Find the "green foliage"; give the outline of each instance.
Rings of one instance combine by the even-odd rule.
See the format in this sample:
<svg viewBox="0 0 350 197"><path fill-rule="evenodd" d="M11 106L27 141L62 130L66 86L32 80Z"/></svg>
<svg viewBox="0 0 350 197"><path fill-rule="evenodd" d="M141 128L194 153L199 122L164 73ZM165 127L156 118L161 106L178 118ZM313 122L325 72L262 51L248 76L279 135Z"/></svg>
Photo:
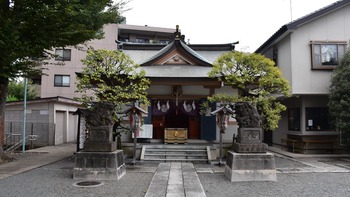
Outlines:
<svg viewBox="0 0 350 197"><path fill-rule="evenodd" d="M16 101L23 100L24 98L24 81L20 81L12 80L9 83L9 87L7 99L5 100L10 101ZM33 99L37 97L37 95L31 81L29 80L28 79L27 86L27 95L26 97L28 100Z"/></svg>
<svg viewBox="0 0 350 197"><path fill-rule="evenodd" d="M276 67L273 61L259 54L253 54L234 51L222 55L214 62L213 69L209 72L209 76L214 78L216 77L221 81L228 85L231 85L239 89L239 95L234 96L222 95L214 95L208 98L211 102L233 103L236 102L250 102L256 106L263 120L263 128L266 130L273 130L278 127L278 123L281 111L286 110L285 106L280 103L275 99L278 97L286 97L290 96L290 89L289 82L283 78L281 71Z"/></svg>
<svg viewBox="0 0 350 197"><path fill-rule="evenodd" d="M145 72L139 69L139 65L135 64L127 54L117 50L112 51L106 50L96 50L90 49L87 53L87 57L82 61L85 65L82 75L78 79L79 81L77 85L78 91L84 93L87 91L92 91L93 95L88 97L85 93L79 100L87 107L91 106L94 102L106 102L111 103L115 108L116 112L114 119L118 122L120 117L116 115L121 112L123 106L131 103L137 101L144 104L149 105L146 91L149 87L150 81L145 76Z"/></svg>
<svg viewBox="0 0 350 197"><path fill-rule="evenodd" d="M36 74L41 74L41 71L37 66L42 63L40 61L51 55L48 51L57 47L73 46L95 38L101 38L102 35L100 30L104 24L111 23L117 23L124 19L120 14L126 4L127 3L122 0L115 4L113 0L14 0L1 0L0 3L0 97L0 121L2 118L8 91L9 79L13 79L22 76L27 77ZM0 155L4 151L0 151Z"/></svg>
<svg viewBox="0 0 350 197"><path fill-rule="evenodd" d="M350 49L344 56L334 71L332 75L330 89L330 93L328 106L329 106L330 113L338 130L341 131L341 136L342 142L340 143L347 145L350 152Z"/></svg>
<svg viewBox="0 0 350 197"><path fill-rule="evenodd" d="M75 1L67 0L54 1L42 0L18 0L8 1L4 0L0 9L0 53L1 71L0 76L7 78L14 78L20 75L30 75L35 69L37 58L47 55L47 51L54 47L64 47L70 45L76 45L101 36L98 32L105 23L118 22L121 18L118 9L122 8L125 3L121 2L114 5L112 0L73 0Z"/></svg>

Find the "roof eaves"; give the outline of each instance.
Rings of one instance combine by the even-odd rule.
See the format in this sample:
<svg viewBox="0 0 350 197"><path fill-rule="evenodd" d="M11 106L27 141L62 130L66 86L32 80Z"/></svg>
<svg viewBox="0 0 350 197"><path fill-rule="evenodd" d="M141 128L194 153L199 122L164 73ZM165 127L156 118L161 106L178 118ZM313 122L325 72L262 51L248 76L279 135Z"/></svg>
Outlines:
<svg viewBox="0 0 350 197"><path fill-rule="evenodd" d="M164 47L153 56L149 59L145 61L146 62L140 64L140 66L147 66L151 65L152 62L158 58L164 55L168 51L172 48L174 47L174 41L170 43Z"/></svg>
<svg viewBox="0 0 350 197"><path fill-rule="evenodd" d="M319 9L306 15L291 22L287 24L288 29L295 29L300 26L304 24L314 20L327 14L331 12L333 12L349 4L350 2L350 0L341 0Z"/></svg>
<svg viewBox="0 0 350 197"><path fill-rule="evenodd" d="M276 32L266 41L257 49L256 49L255 53L263 53L264 51L265 50L273 43L288 31L288 27L285 25L284 25Z"/></svg>
<svg viewBox="0 0 350 197"><path fill-rule="evenodd" d="M77 101L73 99L60 96L55 96L57 97L49 97L41 98L31 99L26 101L27 104L39 103L50 102L56 102L69 104L76 105L81 105L81 102ZM18 101L14 101L6 102L6 106L18 105L23 104L24 101L22 100Z"/></svg>
<svg viewBox="0 0 350 197"><path fill-rule="evenodd" d="M209 61L199 54L192 49L187 45L184 42L180 41L182 47L189 53L198 59L202 62L203 62L204 67L205 66L210 66L211 68L212 64Z"/></svg>

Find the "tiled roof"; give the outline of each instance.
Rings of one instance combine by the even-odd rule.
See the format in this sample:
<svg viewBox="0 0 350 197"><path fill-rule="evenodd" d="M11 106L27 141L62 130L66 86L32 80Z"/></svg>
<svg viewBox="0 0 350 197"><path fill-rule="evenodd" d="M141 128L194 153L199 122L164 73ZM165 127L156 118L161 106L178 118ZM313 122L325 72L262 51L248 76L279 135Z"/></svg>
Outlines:
<svg viewBox="0 0 350 197"><path fill-rule="evenodd" d="M153 62L160 58L164 56L168 53L172 51L174 49L179 49L182 51L183 51L201 62L203 64L200 66L207 66L211 67L212 65L209 61L196 52L186 45L183 41L179 39L175 39L174 41L170 43L159 51L159 52L145 62L144 62L139 65L144 66L151 66Z"/></svg>

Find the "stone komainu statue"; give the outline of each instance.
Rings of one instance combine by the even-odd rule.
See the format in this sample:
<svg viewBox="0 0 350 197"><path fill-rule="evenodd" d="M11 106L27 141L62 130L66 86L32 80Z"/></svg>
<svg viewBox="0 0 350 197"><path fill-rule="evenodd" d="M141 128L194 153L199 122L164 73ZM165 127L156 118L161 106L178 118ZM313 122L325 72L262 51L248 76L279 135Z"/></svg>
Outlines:
<svg viewBox="0 0 350 197"><path fill-rule="evenodd" d="M101 126L110 125L114 123L113 116L114 111L114 107L113 104L106 102L99 102L98 104L97 102L93 108L94 109L91 109L86 117L86 121L89 126Z"/></svg>
<svg viewBox="0 0 350 197"><path fill-rule="evenodd" d="M247 102L239 102L235 104L235 108L236 118L240 129L241 128L260 128L261 126L261 119L259 114L257 110L254 106Z"/></svg>

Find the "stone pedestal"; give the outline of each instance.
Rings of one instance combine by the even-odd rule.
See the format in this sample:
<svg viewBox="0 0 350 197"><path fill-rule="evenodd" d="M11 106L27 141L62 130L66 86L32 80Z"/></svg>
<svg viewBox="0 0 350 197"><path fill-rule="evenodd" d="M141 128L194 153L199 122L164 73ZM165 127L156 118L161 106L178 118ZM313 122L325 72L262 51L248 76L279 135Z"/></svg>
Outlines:
<svg viewBox="0 0 350 197"><path fill-rule="evenodd" d="M270 153L236 153L228 150L225 168L225 174L228 179L232 182L255 181L277 181L275 162L274 155Z"/></svg>
<svg viewBox="0 0 350 197"><path fill-rule="evenodd" d="M84 146L84 151L87 152L112 152L116 150L117 150L116 142L113 141L113 126L111 125L107 125L105 126L91 126L89 129L89 137L87 141Z"/></svg>
<svg viewBox="0 0 350 197"><path fill-rule="evenodd" d="M238 153L266 153L268 145L264 143L254 144L243 144L235 142L233 145L233 150Z"/></svg>
<svg viewBox="0 0 350 197"><path fill-rule="evenodd" d="M238 153L265 153L267 150L267 144L263 143L262 142L262 129L260 128L238 128L237 142L235 142L233 146L233 150Z"/></svg>
<svg viewBox="0 0 350 197"><path fill-rule="evenodd" d="M121 150L110 152L84 152L86 151L76 153L74 170L73 171L73 179L82 180L80 179L89 180L119 180L126 172L126 170L123 151Z"/></svg>

